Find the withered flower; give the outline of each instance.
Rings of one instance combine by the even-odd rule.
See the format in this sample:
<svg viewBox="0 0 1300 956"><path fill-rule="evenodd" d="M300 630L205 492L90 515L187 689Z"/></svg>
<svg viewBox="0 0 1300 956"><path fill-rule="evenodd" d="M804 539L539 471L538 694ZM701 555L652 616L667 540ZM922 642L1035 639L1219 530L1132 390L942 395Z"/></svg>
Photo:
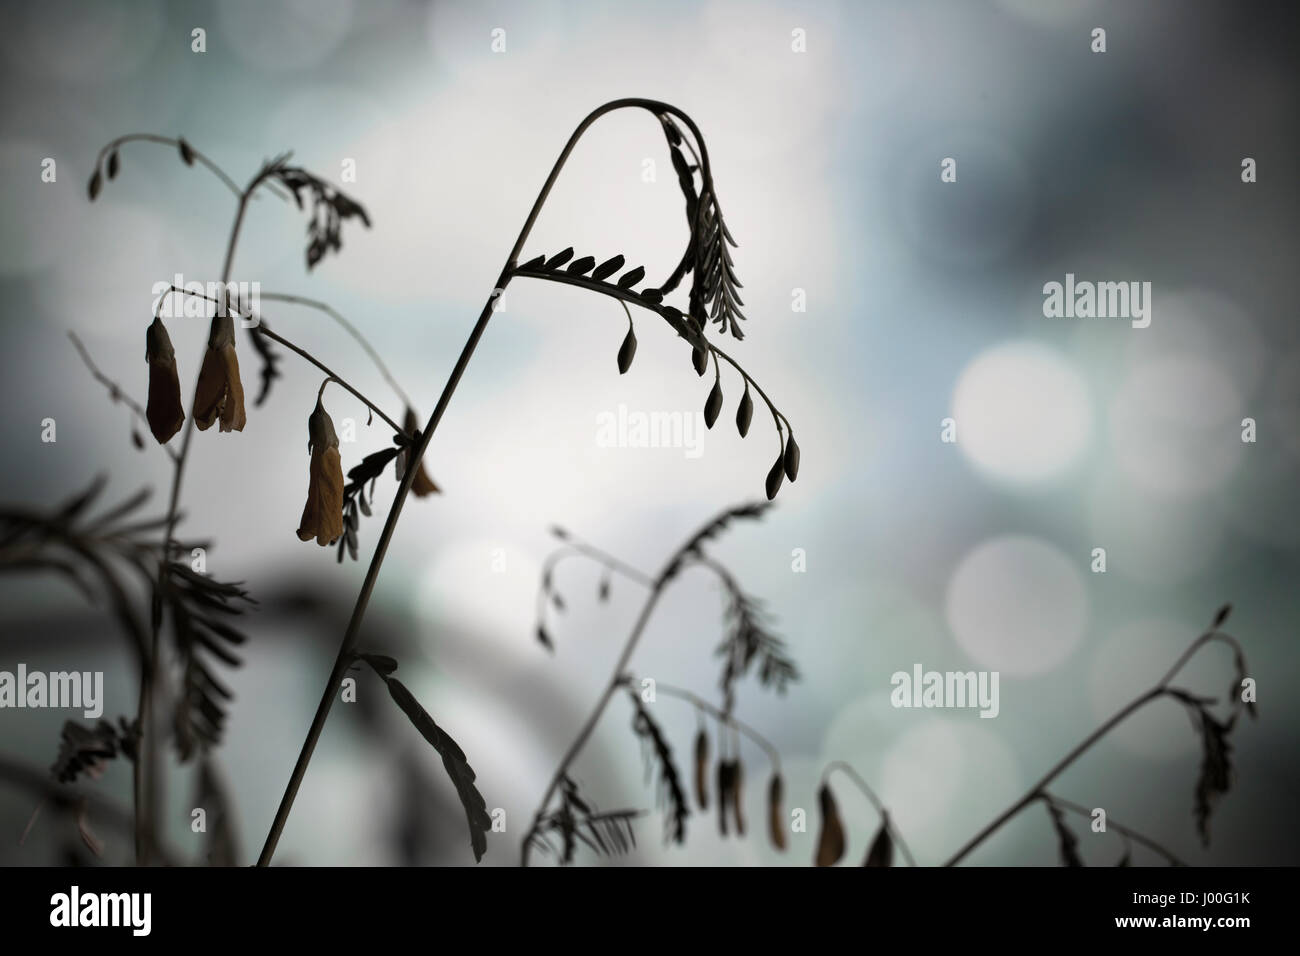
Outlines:
<svg viewBox="0 0 1300 956"><path fill-rule="evenodd" d="M301 541L315 540L321 546L332 544L343 534L343 488L344 482L337 436L331 419L324 409L318 396L317 404L309 419L309 449L311 453L308 495L297 534Z"/></svg>
<svg viewBox="0 0 1300 956"><path fill-rule="evenodd" d="M146 333L146 360L149 366L149 379L146 415L152 434L160 444L165 444L182 426L185 418L173 345L162 321L156 316Z"/></svg>
<svg viewBox="0 0 1300 956"><path fill-rule="evenodd" d="M819 867L832 866L844 855L846 839L844 829L840 819L836 802L828 786L823 782L818 794L821 813L821 829L814 864Z"/></svg>
<svg viewBox="0 0 1300 956"><path fill-rule="evenodd" d="M440 490L427 473L422 458L411 490L417 497L422 498L434 493L440 493ZM404 428L408 433L413 434L418 430L419 424L414 410L408 406L405 413Z"/></svg>
<svg viewBox="0 0 1300 956"><path fill-rule="evenodd" d="M208 347L201 368L197 385L193 414L199 430L206 430L220 417L220 431L242 431L246 421L243 392L235 346L234 320L229 316L219 316L213 320Z"/></svg>

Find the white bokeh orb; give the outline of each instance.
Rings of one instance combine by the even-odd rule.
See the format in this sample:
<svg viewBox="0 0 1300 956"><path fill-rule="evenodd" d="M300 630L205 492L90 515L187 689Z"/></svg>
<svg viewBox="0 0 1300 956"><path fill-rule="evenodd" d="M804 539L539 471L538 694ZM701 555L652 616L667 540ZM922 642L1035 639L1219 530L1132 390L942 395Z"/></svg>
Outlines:
<svg viewBox="0 0 1300 956"><path fill-rule="evenodd" d="M1025 536L1004 536L982 543L962 560L949 582L946 598L948 624L957 642L979 665L1006 675L1025 677L1046 673L1065 661L1083 638L1088 619L1088 599L1078 564L1048 542Z"/></svg>
<svg viewBox="0 0 1300 956"><path fill-rule="evenodd" d="M980 354L961 372L952 398L952 416L956 422L958 448L983 472L995 478L1017 483L1031 483L1056 477L1072 465L1087 446L1092 432L1092 413L1087 387L1070 363L1056 351L1034 342L1020 341L999 345Z"/></svg>

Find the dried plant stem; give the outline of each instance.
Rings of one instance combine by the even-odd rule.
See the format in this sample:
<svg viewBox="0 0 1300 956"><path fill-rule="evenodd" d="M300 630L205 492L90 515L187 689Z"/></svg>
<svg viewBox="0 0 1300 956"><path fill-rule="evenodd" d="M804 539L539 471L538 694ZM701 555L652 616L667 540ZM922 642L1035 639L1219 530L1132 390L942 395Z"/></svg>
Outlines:
<svg viewBox="0 0 1300 956"><path fill-rule="evenodd" d="M655 688L656 692L688 701L698 709L710 715L722 725L731 727L746 735L766 753L774 771L780 772L780 758L778 750L770 741L749 725L728 714L692 692L656 680Z"/></svg>
<svg viewBox="0 0 1300 956"><path fill-rule="evenodd" d="M310 298L286 293L270 292L262 292L259 297L264 300L284 302L314 309L326 315L338 324L355 340L371 359L385 380L407 407L414 407L413 403L405 391L398 383L380 356L360 331L340 313L326 303Z"/></svg>
<svg viewBox="0 0 1300 956"><path fill-rule="evenodd" d="M653 100L629 98L609 102L593 110L572 133L538 195L507 258L499 277L472 330L411 456L391 506L329 678L258 861L260 867L269 865L337 693L350 664L361 624L404 503L418 472L418 467L493 313L497 297L504 292L523 247L571 152L587 129L601 116L620 108L643 108L655 114L671 113L682 118L701 145L704 174L708 177L708 158L703 146L703 138L692 120L670 105Z"/></svg>
<svg viewBox="0 0 1300 956"><path fill-rule="evenodd" d="M110 396L114 401L120 401L128 407L134 415L148 431L149 423L145 410L135 401L115 382L100 371L91 358L87 350L75 332L68 331L68 335L82 360L96 380L109 390ZM177 455L170 447L163 445L162 450L175 462Z"/></svg>
<svg viewBox="0 0 1300 956"><path fill-rule="evenodd" d="M1046 787L1102 738L1128 717L1152 701L1171 694L1170 682L1200 648L1212 640L1221 640L1238 649L1236 640L1212 628L1193 641L1159 682L1147 691L1131 701L1084 739L1032 786L1027 793L982 829L942 865L951 867L959 862L1018 813L1045 795Z"/></svg>
<svg viewBox="0 0 1300 956"><path fill-rule="evenodd" d="M660 575L656 580L642 607L640 613L613 669L613 675L575 739L566 752L547 786L531 826L523 842L521 857L521 866L528 866L531 837L540 823L550 802L569 767L584 747L614 695L626 686L624 671L664 590L668 580L664 575Z"/></svg>
<svg viewBox="0 0 1300 956"><path fill-rule="evenodd" d="M894 842L899 848L909 866L916 867L916 863L893 818L863 777L849 764L843 761L834 761L825 768L822 777L823 786L834 771L838 770L850 779L867 798L888 828Z"/></svg>
<svg viewBox="0 0 1300 956"><path fill-rule="evenodd" d="M1185 862L1157 842L1132 829L1117 822L1108 814L1106 818L1106 825L1108 829L1113 829L1136 842L1147 847L1163 857L1175 866L1186 866ZM1049 797L1052 803L1083 817L1091 819L1093 810L1064 799L1053 794Z"/></svg>

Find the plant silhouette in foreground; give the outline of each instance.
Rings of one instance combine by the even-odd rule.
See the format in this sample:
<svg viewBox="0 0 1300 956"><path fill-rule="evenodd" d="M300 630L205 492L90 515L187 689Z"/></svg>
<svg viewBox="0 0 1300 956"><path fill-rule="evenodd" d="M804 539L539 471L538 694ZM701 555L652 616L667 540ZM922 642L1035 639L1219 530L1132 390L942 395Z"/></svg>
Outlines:
<svg viewBox="0 0 1300 956"><path fill-rule="evenodd" d="M1025 808L1041 802L1048 812L1057 839L1061 861L1065 866L1084 866L1077 837L1067 824L1067 812L1090 820L1093 811L1049 792L1048 786L1105 735L1138 710L1163 697L1183 705L1202 743L1202 762L1194 794L1194 813L1198 833L1204 846L1210 843L1209 821L1217 801L1231 789L1233 774L1229 737L1242 710L1256 718L1254 694L1245 688L1249 679L1243 649L1236 638L1222 630L1232 608L1225 604L1216 614L1210 626L1197 637L1156 684L1132 700L1075 747L1030 788L1028 792L974 836L942 865L954 866ZM888 865L893 841L904 845L885 808L854 769L840 762L828 767L819 792L822 826L814 862L820 866L832 865L842 858L845 848L845 835L837 805L826 779L834 768L843 770L867 794L883 821L864 865ZM1194 654L1210 643L1221 643L1232 649L1235 675L1228 695L1229 714L1221 720L1209 708L1217 701L1170 684ZM1174 866L1183 862L1163 846L1133 829L1115 822L1108 814L1107 825L1123 838L1123 853L1116 865L1130 866L1134 842L1149 849Z"/></svg>
<svg viewBox="0 0 1300 956"><path fill-rule="evenodd" d="M742 732L763 747L771 762L768 816L769 835L778 849L786 847L782 813L783 784L777 750L759 734L733 717L735 684L752 671L761 685L783 693L788 683L798 679L798 671L780 638L771 633L759 603L743 591L729 569L706 553L704 547L738 520L759 520L770 506L765 502L729 508L707 523L676 551L657 575L648 575L557 527L552 531L564 544L545 561L538 598L537 638L548 650L555 646L545 623L548 605L563 611L565 603L555 586L555 568L571 556L596 561L603 569L597 596L603 601L609 597L611 577L617 573L649 591L616 663L611 680L555 771L522 843L521 863L527 865L532 849L548 850L563 863L572 863L578 841L601 853L620 852L635 843L631 822L639 811L596 812L593 803L583 797L569 772L611 701L625 692L633 713L632 730L643 746L649 770L657 776L658 802L665 812L665 841L684 844L690 810L686 779L678 767L671 746L647 704L645 688L694 704L702 722L694 743L694 794L701 810L707 809L710 759L705 717L715 720L720 739L716 794L721 834L745 835L746 826L742 803L743 771L738 737ZM709 570L721 584L729 599L725 619L727 633L716 652L724 662L719 684L723 705L715 708L693 693L656 681L639 681L626 669L657 604L667 588L692 566ZM550 842L551 835L559 838L559 847Z"/></svg>
<svg viewBox="0 0 1300 956"><path fill-rule="evenodd" d="M740 340L741 304L728 245L735 244L723 221L704 139L691 119L672 105L648 99L623 99L600 106L579 123L550 172L424 429L412 405L358 329L323 302L280 292L259 297L315 309L335 321L358 342L406 404L403 426L312 353L271 329L259 303L242 298L232 278L235 253L250 203L269 193L310 212L306 265L309 270L342 248L343 225L353 220L369 228L370 216L358 202L283 154L267 161L243 188L186 140L139 133L116 138L101 150L87 190L92 201L122 172L122 149L137 142L174 147L185 166L206 168L236 196L236 208L217 287L171 286L160 296L145 332L149 398L143 409L97 367L78 340L73 341L95 378L143 424L172 461L172 482L166 513L106 540L94 536L109 524L107 517L83 530L70 525L86 505L79 499L49 517L17 514L0 553L0 568L57 570L82 584L84 564L98 574L135 646L141 678L135 718L91 728L67 727L56 773L70 774L122 755L134 762L136 860L143 864L166 857L155 830L162 800L159 706L173 706L173 734L182 763L200 755L201 780L215 780L210 751L218 742L230 696L218 668L240 664L233 649L246 640L230 619L252 600L239 584L215 581L182 560L189 547L177 539L184 474L195 431L242 432L249 420L239 362L236 323L245 328L260 363L260 387L251 407L262 407L279 372L275 342L307 361L326 375L308 422L310 459L307 498L296 535L357 559L360 518L371 514L376 482L391 465L398 485L317 710L265 841L258 864L269 865L344 674L364 662L385 682L397 705L441 756L466 812L474 858L482 858L489 822L465 755L393 675L398 663L382 655L357 653L360 627L406 497L413 490L420 498L439 490L423 467L423 456L494 310L495 301L515 276L567 283L620 301L630 324L618 354L619 372L629 370L637 344L630 304L656 314L690 346L694 368L703 376L712 360L715 378L704 407L711 428L723 402L721 362L730 366L744 382L736 422L742 438L749 431L755 391L771 413L781 450L765 482L769 499L799 472L799 449L789 422L747 372L707 336L708 324ZM623 270L624 256L574 258L572 249L519 264L524 244L572 149L593 122L619 108L649 111L667 141L686 205L687 237L678 265L660 285L646 285L644 267ZM350 468L344 481L337 440L322 395L334 381L392 428L392 446L372 452ZM166 323L170 302L181 302L180 315L209 319L208 334L197 372L178 359ZM146 597L138 602L122 585L113 564L127 561ZM690 275L685 312L664 301ZM182 382L194 381L189 415L184 412ZM643 719L638 726L653 742L654 728ZM144 447L139 428L132 427L132 443ZM165 628L173 635L170 650L161 643ZM144 529L154 535L146 543L134 537Z"/></svg>

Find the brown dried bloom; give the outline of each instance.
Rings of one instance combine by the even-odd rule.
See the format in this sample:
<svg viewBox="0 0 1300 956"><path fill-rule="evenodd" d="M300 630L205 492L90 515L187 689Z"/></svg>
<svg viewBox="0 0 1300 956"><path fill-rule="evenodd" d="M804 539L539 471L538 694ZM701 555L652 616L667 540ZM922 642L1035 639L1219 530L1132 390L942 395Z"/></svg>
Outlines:
<svg viewBox="0 0 1300 956"><path fill-rule="evenodd" d="M324 409L318 396L317 404L309 419L309 449L311 453L308 496L297 533L301 541L315 540L321 546L332 544L343 534L343 475L338 447L339 442L331 419Z"/></svg>
<svg viewBox="0 0 1300 956"><path fill-rule="evenodd" d="M440 493L440 489L427 474L422 458L411 491L418 497L422 498L433 493ZM413 434L420 426L414 410L408 407L405 414L404 423L404 428L408 434Z"/></svg>
<svg viewBox="0 0 1300 956"><path fill-rule="evenodd" d="M152 434L160 444L164 444L182 428L185 419L173 345L162 321L156 316L146 333L146 360L149 366L149 379L146 415Z"/></svg>
<svg viewBox="0 0 1300 956"><path fill-rule="evenodd" d="M197 385L193 414L199 430L206 430L220 417L220 431L242 431L246 421L243 392L234 340L234 322L231 316L220 316L213 320L208 348L203 360Z"/></svg>

